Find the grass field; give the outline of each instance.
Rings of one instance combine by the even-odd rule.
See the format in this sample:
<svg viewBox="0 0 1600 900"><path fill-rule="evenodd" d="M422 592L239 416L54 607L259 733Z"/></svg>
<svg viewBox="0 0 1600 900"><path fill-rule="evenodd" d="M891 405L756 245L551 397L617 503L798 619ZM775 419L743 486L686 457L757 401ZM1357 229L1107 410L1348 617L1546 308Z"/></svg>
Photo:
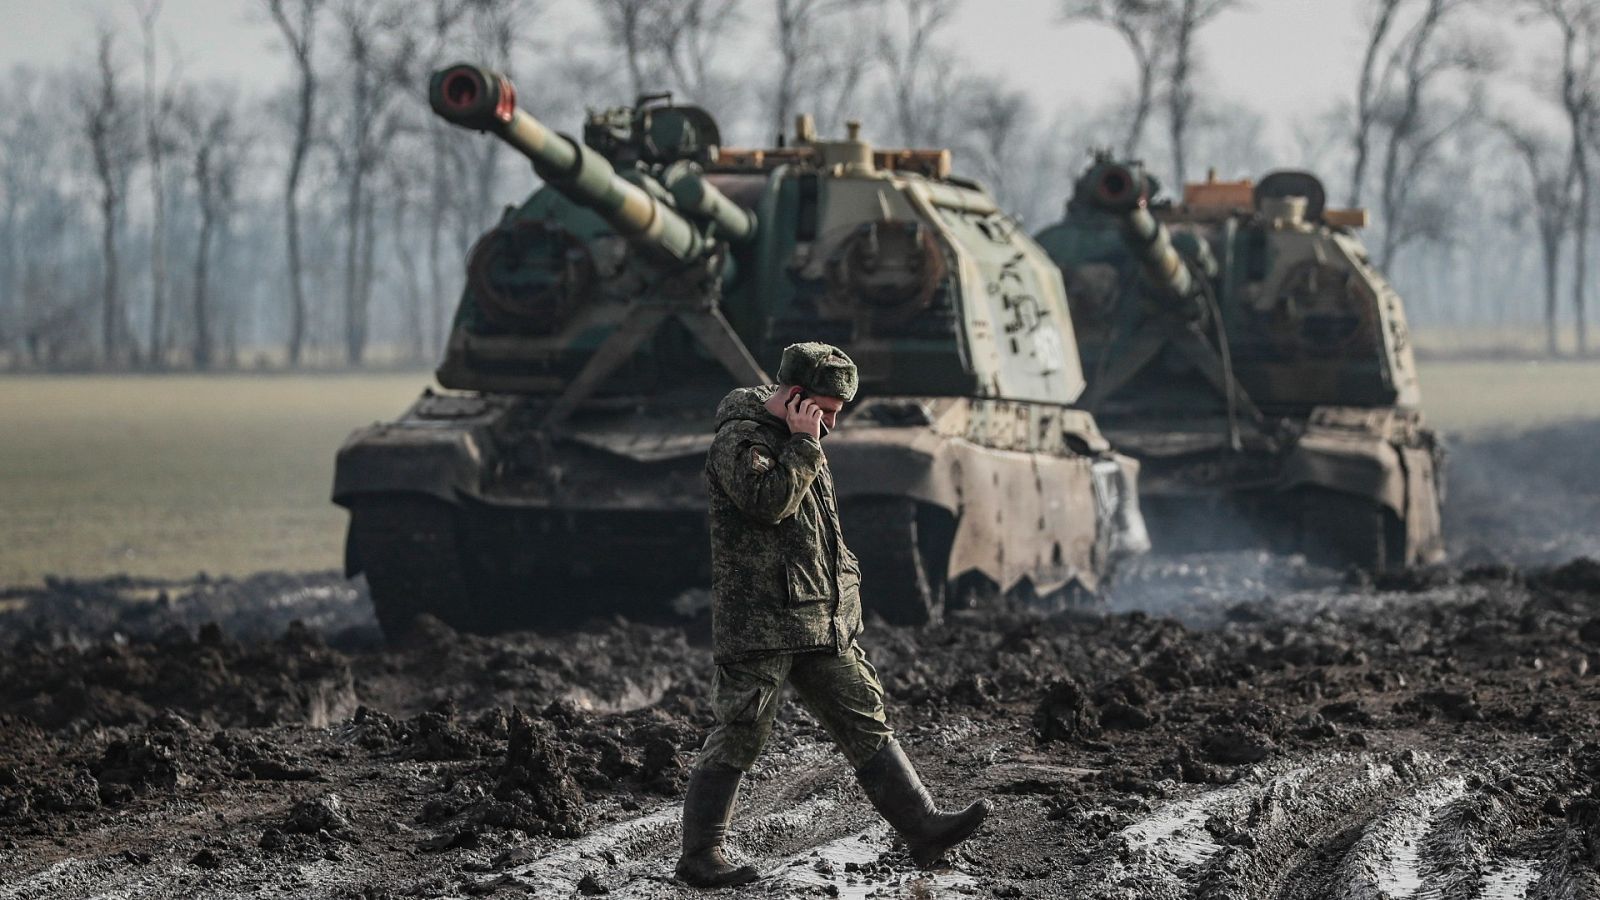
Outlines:
<svg viewBox="0 0 1600 900"><path fill-rule="evenodd" d="M401 413L432 377L422 374L285 376L15 377L0 380L0 584L38 581L46 574L85 576L122 572L143 575L241 574L266 569L325 569L340 566L345 513L329 501L335 450L354 427Z"/></svg>
<svg viewBox="0 0 1600 900"><path fill-rule="evenodd" d="M1573 419L1600 419L1600 360L1578 361L1496 362L1463 362L1430 360L1419 363L1427 421L1446 432L1462 435L1498 430L1524 428Z"/></svg>
<svg viewBox="0 0 1600 900"><path fill-rule="evenodd" d="M328 501L335 450L354 427L399 414L431 379L428 373L289 376L19 377L0 379L0 584L36 582L48 574L83 577L115 573L183 577L196 573L240 574L269 569L325 569L340 566L345 513ZM1432 362L1421 365L1429 420L1456 434L1534 425L1575 418L1600 418L1600 363Z"/></svg>

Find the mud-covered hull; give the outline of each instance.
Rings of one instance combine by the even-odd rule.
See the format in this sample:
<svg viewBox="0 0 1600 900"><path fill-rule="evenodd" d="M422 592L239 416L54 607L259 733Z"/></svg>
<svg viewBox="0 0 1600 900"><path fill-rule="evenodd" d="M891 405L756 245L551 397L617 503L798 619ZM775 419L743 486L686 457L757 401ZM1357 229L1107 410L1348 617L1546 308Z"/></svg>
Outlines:
<svg viewBox="0 0 1600 900"><path fill-rule="evenodd" d="M1417 415L1391 407L1320 407L1307 420L1270 438L1247 434L1240 450L1230 448L1220 422L1203 437L1162 432L1154 423L1121 423L1107 433L1143 464L1142 501L1156 550L1165 552L1260 547L1283 552L1304 552L1321 562L1380 570L1440 562L1444 556L1440 509L1443 497L1442 452L1435 434L1421 424Z"/></svg>
<svg viewBox="0 0 1600 900"><path fill-rule="evenodd" d="M421 612L473 631L561 625L604 613L660 613L688 592L709 587L709 548L702 469L712 433L699 412L715 404L684 402L643 413L626 411L579 416L557 434L537 428L539 403L505 395L427 393L402 419L358 430L338 453L333 500L352 511L345 566L349 574L366 573L385 629L400 632ZM839 492L847 539L863 562L866 607L894 621L916 623L938 618L949 587L978 579L996 590L1044 593L1071 586L1094 592L1120 559L1147 546L1136 500L1138 464L1108 451L1040 453L985 446L926 422L887 426L848 418L825 444Z"/></svg>
<svg viewBox="0 0 1600 900"><path fill-rule="evenodd" d="M943 575L949 582L977 572L1008 592L1026 579L1037 592L1048 592L1072 582L1094 592L1119 558L1144 551L1142 520L1120 521L1137 492L1138 464L1128 457L1112 454L1058 456L989 447L922 429L863 428L842 430L827 448L842 504L861 497L902 496L949 514L953 531Z"/></svg>

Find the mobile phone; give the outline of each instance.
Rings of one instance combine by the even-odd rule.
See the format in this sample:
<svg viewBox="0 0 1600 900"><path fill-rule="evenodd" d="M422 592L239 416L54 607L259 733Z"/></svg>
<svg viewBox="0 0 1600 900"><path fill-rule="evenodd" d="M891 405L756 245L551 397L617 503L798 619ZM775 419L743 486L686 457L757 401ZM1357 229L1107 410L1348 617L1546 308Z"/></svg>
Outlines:
<svg viewBox="0 0 1600 900"><path fill-rule="evenodd" d="M809 392L802 387L797 389L791 397L790 402L802 401L809 398ZM825 421L819 423L819 437L826 437L831 430L828 426Z"/></svg>

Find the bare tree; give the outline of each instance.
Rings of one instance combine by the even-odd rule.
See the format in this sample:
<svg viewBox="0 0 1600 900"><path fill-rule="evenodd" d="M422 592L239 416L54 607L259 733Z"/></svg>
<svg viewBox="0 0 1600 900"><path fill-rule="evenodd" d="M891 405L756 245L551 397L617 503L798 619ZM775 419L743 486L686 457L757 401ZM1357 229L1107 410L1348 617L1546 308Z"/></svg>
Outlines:
<svg viewBox="0 0 1600 900"><path fill-rule="evenodd" d="M1439 28L1451 6L1449 0L1424 0L1425 8L1421 18L1403 44L1394 51L1394 61L1399 64L1402 79L1398 99L1390 101L1382 116L1388 131L1381 178L1381 209L1384 225L1381 265L1389 268L1407 230L1398 220L1410 185L1401 181L1401 161L1421 126L1426 92L1430 83L1443 69L1439 56L1434 52Z"/></svg>
<svg viewBox="0 0 1600 900"><path fill-rule="evenodd" d="M779 69L772 102L774 126L773 134L784 134L790 126L790 122L795 113L798 86L797 81L802 63L815 48L812 40L817 18L826 4L819 0L776 0L774 6L775 42L779 58Z"/></svg>
<svg viewBox="0 0 1600 900"><path fill-rule="evenodd" d="M1532 215L1539 237L1543 270L1544 308L1547 351L1552 356L1558 352L1558 286L1562 243L1572 220L1573 204L1565 172L1557 160L1558 153L1555 144L1529 127L1502 120L1496 124L1515 149L1525 168L1528 179L1528 190L1521 195L1515 208L1519 213Z"/></svg>
<svg viewBox="0 0 1600 900"><path fill-rule="evenodd" d="M830 128L854 99L874 55L861 42L862 29L853 27L848 19L882 5L882 0L775 0L773 42L778 54L778 71L774 84L768 121L776 125L775 135L786 133L798 112L806 111L828 120L824 125ZM847 20L842 29L834 27L842 17ZM810 110L801 105L810 102Z"/></svg>
<svg viewBox="0 0 1600 900"><path fill-rule="evenodd" d="M347 68L346 77L350 92L345 100L343 133L334 144L345 190L343 214L345 231L344 272L345 355L347 364L360 365L369 339L369 315L375 240L373 233L375 204L369 194L369 180L382 159L383 148L399 124L390 106L397 95L396 87L405 82L404 67L413 49L408 40L403 39L399 6L362 0L346 0L334 11Z"/></svg>
<svg viewBox="0 0 1600 900"><path fill-rule="evenodd" d="M457 191L450 164L453 152L462 145L454 129L436 117L428 116L426 126L429 145L429 189L426 219L426 247L429 275L429 313L423 320L429 331L423 340L434 349L442 345L447 313L444 274L444 242L447 220L446 212ZM473 4L473 0L432 0L425 19L424 39L414 55L420 67L411 76L415 83L421 83L431 70L445 63L443 56L446 47L457 38L461 21Z"/></svg>
<svg viewBox="0 0 1600 900"><path fill-rule="evenodd" d="M1023 155L1028 149L1027 137L1033 126L1033 112L1025 94L994 77L975 77L963 86L960 107L963 111L960 144L965 157L975 160L975 174L990 187L1005 209L1016 211L1025 198L1017 196L1013 190L1020 182L1016 172L1025 166Z"/></svg>
<svg viewBox="0 0 1600 900"><path fill-rule="evenodd" d="M722 77L715 66L719 56L725 56L725 40L730 29L740 23L740 0L678 0L663 7L663 12L655 21L652 42L677 91L725 116L731 116L733 107L741 92L733 82Z"/></svg>
<svg viewBox="0 0 1600 900"><path fill-rule="evenodd" d="M1590 165L1597 108L1597 68L1600 64L1600 4L1592 0L1528 0L1533 9L1557 28L1561 42L1559 101L1567 122L1569 136L1568 157L1565 183L1572 202L1573 214L1571 224L1575 249L1571 292L1578 355L1587 354L1586 296L1587 292L1590 211L1595 200Z"/></svg>
<svg viewBox="0 0 1600 900"><path fill-rule="evenodd" d="M1168 40L1167 30L1170 22L1167 5L1170 0L1063 0L1060 13L1064 19L1099 22L1115 30L1127 46L1134 59L1136 78L1134 101L1123 145L1123 153L1130 157L1139 155L1145 128L1154 104L1157 79Z"/></svg>
<svg viewBox="0 0 1600 900"><path fill-rule="evenodd" d="M115 33L108 24L101 26L97 36L95 77L81 105L86 111L85 125L100 193L102 262L101 341L103 362L114 365L134 361L138 349L132 340L120 292L119 273L118 236L126 208L126 191L137 146L130 114L121 86L115 51Z"/></svg>
<svg viewBox="0 0 1600 900"><path fill-rule="evenodd" d="M1371 133L1378 116L1379 82L1377 78L1377 65L1383 48L1394 25L1397 13L1404 0L1367 0L1372 8L1372 21L1368 31L1357 87L1355 126L1352 139L1354 153L1349 202L1353 208L1360 205L1370 150Z"/></svg>
<svg viewBox="0 0 1600 900"><path fill-rule="evenodd" d="M1388 268L1403 245L1432 235L1431 229L1449 224L1427 210L1450 198L1439 196L1423 204L1417 189L1423 173L1435 162L1448 141L1480 114L1478 94L1474 93L1464 102L1453 104L1436 94L1436 86L1450 74L1476 75L1489 71L1496 63L1491 48L1445 32L1443 26L1450 15L1464 6L1463 0L1426 0L1418 20L1392 53L1380 95L1381 107L1376 121L1384 130L1383 156L1380 177L1380 214L1384 226L1379 265Z"/></svg>
<svg viewBox="0 0 1600 900"><path fill-rule="evenodd" d="M318 18L326 0L263 0L268 12L280 31L293 59L297 76L295 123L284 193L286 234L291 300L287 353L289 366L298 366L302 360L307 324L307 304L303 279L303 266L299 212L299 192L308 156L312 147L318 89L318 78L313 57Z"/></svg>
<svg viewBox="0 0 1600 900"><path fill-rule="evenodd" d="M85 140L87 119L61 116L60 73L20 65L0 75L0 195L2 202L0 243L0 349L6 350L12 367L89 363L100 357L100 340L93 322L102 313L101 246L83 238L95 228L98 210L86 200L71 162L89 149ZM78 109L92 102L98 88L87 71L73 87Z"/></svg>
<svg viewBox="0 0 1600 900"><path fill-rule="evenodd" d="M414 186L423 183L422 176L427 168L427 160L406 152L402 149L386 158L381 172L384 182L383 194L388 203L387 217L391 225L392 256L395 260L401 287L400 310L408 359L418 363L430 358L432 351L428 343L428 306L424 301L416 255L411 248L414 214L421 206Z"/></svg>
<svg viewBox="0 0 1600 900"><path fill-rule="evenodd" d="M0 218L0 350L7 352L11 366L17 365L23 351L22 324L26 312L20 289L23 254L21 248L21 226L25 211L24 200L31 174L26 165L32 155L20 146L23 134L17 126L26 113L10 101L19 91L8 85L0 104L0 142L8 148L8 153L0 159L0 195L4 200L3 214ZM24 70L12 75L17 81L27 78L29 74ZM16 87L27 88L26 82Z"/></svg>
<svg viewBox="0 0 1600 900"><path fill-rule="evenodd" d="M805 95L814 106L817 125L828 134L840 134L848 120L861 118L865 90L881 63L874 53L875 35L865 20L868 11L864 8L830 27L827 48L818 61L824 75L813 80Z"/></svg>
<svg viewBox="0 0 1600 900"><path fill-rule="evenodd" d="M236 204L238 178L242 167L243 147L232 112L232 102L225 100L208 112L189 106L184 112L185 131L190 135L193 172L199 218L193 267L193 337L192 360L196 369L210 369L215 362L214 306L210 276L214 240L218 232L226 229Z"/></svg>
<svg viewBox="0 0 1600 900"><path fill-rule="evenodd" d="M879 35L878 54L888 74L891 103L900 137L908 146L937 143L942 136L944 117L949 106L946 102L953 90L953 63L948 52L935 45L936 36L950 21L956 10L956 0L898 0L894 5L903 13L904 29L886 27Z"/></svg>
<svg viewBox="0 0 1600 900"><path fill-rule="evenodd" d="M634 97L643 94L654 76L649 67L650 37L668 6L669 0L596 0L608 36L612 44L621 49L629 75L629 86Z"/></svg>
<svg viewBox="0 0 1600 900"><path fill-rule="evenodd" d="M156 368L163 366L167 337L167 204L165 186L165 155L171 139L167 132L167 123L172 111L173 99L171 92L159 92L157 82L157 40L156 25L165 0L132 0L139 21L142 39L144 139L152 207L150 251L151 309L149 341L149 362Z"/></svg>
<svg viewBox="0 0 1600 900"><path fill-rule="evenodd" d="M1592 172L1588 170L1586 161L1584 178L1578 180L1581 185L1586 178L1590 183L1588 212L1584 215L1582 227L1575 229L1575 241L1579 255L1587 255L1590 244L1589 230L1596 204L1600 204L1600 192L1593 189ZM1585 118L1585 158L1600 148L1600 109L1596 105L1597 98L1591 89L1589 114ZM1586 292L1574 289L1573 298L1577 320L1578 353L1587 355L1587 333L1585 305ZM1587 260L1580 266L1575 266L1575 278L1582 277L1587 284L1589 272ZM1593 50L1589 59L1594 60Z"/></svg>
<svg viewBox="0 0 1600 900"><path fill-rule="evenodd" d="M742 0L596 0L608 42L622 55L628 75L629 100L666 86L726 116L730 108L741 98L741 86L717 70L716 61L726 55L725 44L729 31L740 23Z"/></svg>
<svg viewBox="0 0 1600 900"><path fill-rule="evenodd" d="M1187 132L1195 102L1192 84L1195 61L1195 43L1198 31L1222 12L1239 6L1239 0L1179 0L1170 13L1173 56L1167 87L1168 118L1174 165L1174 185L1181 189L1186 177Z"/></svg>
<svg viewBox="0 0 1600 900"><path fill-rule="evenodd" d="M14 368L27 356L26 335L29 320L35 316L33 297L25 291L31 265L41 258L39 229L29 216L52 180L45 178L52 134L46 129L47 118L38 114L39 76L31 70L21 66L9 73L8 83L0 89L0 144L8 151L0 156L0 196L5 200L0 222L0 267L0 348L6 351Z"/></svg>
<svg viewBox="0 0 1600 900"><path fill-rule="evenodd" d="M1259 110L1227 97L1210 96L1197 100L1185 142L1185 157L1198 160L1207 167L1221 169L1230 177L1245 176L1262 172L1282 162L1272 155L1264 135L1267 130L1267 119ZM1316 141L1314 124L1296 134L1303 140ZM1181 186L1176 194L1181 196Z"/></svg>

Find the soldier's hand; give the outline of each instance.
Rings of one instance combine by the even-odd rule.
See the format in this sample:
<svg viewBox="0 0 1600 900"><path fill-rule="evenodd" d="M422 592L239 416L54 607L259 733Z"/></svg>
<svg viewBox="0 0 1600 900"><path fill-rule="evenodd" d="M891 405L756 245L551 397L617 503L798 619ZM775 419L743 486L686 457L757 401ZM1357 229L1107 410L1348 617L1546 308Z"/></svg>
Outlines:
<svg viewBox="0 0 1600 900"><path fill-rule="evenodd" d="M803 398L797 391L786 404L786 420L791 434L807 434L820 441L823 410L808 398Z"/></svg>

